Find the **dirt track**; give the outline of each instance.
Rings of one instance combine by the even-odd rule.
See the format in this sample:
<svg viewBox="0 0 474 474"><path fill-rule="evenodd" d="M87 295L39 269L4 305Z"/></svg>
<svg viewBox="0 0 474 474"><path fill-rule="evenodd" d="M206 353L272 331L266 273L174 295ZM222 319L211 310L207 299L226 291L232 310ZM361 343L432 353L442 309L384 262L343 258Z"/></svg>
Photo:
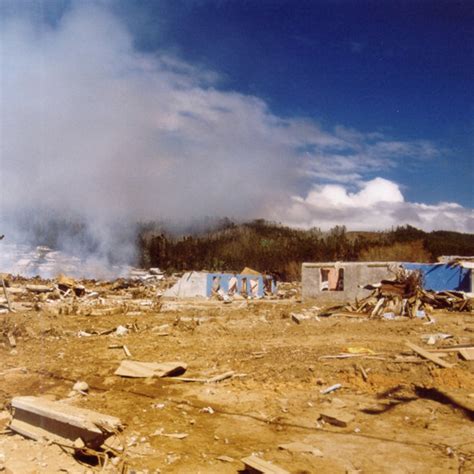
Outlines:
<svg viewBox="0 0 474 474"><path fill-rule="evenodd" d="M313 472L413 473L474 472L474 432L473 425L474 385L473 362L464 361L450 353L445 359L457 363L453 369L440 368L415 356L403 343L408 340L426 348L421 335L440 332L455 336L436 345L473 343L474 321L472 314L434 314L435 324L425 325L423 320L374 321L359 317L334 317L295 324L289 314L308 306L293 300L271 302L246 302L170 305L150 312L96 316L55 314L47 309L0 316L3 333L13 332L18 346L12 350L5 336L0 349L0 395L4 407L14 395L34 395L62 399L67 397L75 381L84 380L90 385L89 395L72 397L70 403L118 417L127 425L122 438L125 450L119 462L126 460L129 469L143 472L234 473L244 468L239 459L254 453L294 473ZM85 472L102 468L81 465L56 446L47 446L5 432L0 438L0 453L5 453L5 466L13 472ZM135 360L160 362L178 360L188 363L187 377L208 377L231 370L238 374L234 378L212 384L178 382L173 379L127 379L114 375L114 371L125 357L123 350L108 348L112 344L126 344ZM345 428L318 421L320 413L329 408L355 417ZM136 322L137 330L120 337L113 334L78 337L78 331L107 329ZM300 441L319 449L323 456L279 450L279 444ZM375 354L345 359L323 359L319 357L347 352L349 347L371 349ZM438 392L423 389L435 388L461 400L465 409L441 402ZM158 435L161 429L165 433L187 433L186 439L174 439ZM320 390L340 382L343 388L324 396ZM111 472L121 468L110 463L104 469ZM5 412L0 419L0 429L8 422ZM218 460L218 456L228 456L234 460ZM404 362L394 359L405 352ZM24 371L5 371L23 367Z"/></svg>

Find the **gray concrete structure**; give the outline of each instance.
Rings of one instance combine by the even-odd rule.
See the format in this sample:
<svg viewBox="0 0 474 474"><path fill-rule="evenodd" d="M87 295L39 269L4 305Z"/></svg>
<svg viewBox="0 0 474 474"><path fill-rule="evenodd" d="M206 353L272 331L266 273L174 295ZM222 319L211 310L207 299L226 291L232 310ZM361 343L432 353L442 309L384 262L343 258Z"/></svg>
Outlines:
<svg viewBox="0 0 474 474"><path fill-rule="evenodd" d="M369 284L377 283L384 279L394 279L396 269L400 266L400 262L325 262L323 263L303 263L302 268L302 295L304 300L315 299L323 303L352 301L356 298L362 298L368 296L371 292L359 287Z"/></svg>

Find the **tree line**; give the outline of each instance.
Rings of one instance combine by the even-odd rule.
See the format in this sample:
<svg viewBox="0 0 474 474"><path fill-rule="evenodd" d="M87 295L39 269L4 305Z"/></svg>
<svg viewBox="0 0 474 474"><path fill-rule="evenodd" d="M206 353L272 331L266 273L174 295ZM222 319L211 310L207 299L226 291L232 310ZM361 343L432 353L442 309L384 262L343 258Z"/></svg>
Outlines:
<svg viewBox="0 0 474 474"><path fill-rule="evenodd" d="M296 229L260 219L238 225L226 218L214 223L212 230L177 234L168 232L154 224L142 224L139 228L137 239L139 264L144 267L158 267L166 271L202 270L239 271L246 267L272 274L283 280L294 280L300 277L301 266L302 262L343 261L407 261L428 262L435 261L439 255L453 255L474 256L474 235L455 232L441 231L425 232L408 225L381 232L348 232L344 226L337 226L328 231L324 232L317 228L306 230Z"/></svg>

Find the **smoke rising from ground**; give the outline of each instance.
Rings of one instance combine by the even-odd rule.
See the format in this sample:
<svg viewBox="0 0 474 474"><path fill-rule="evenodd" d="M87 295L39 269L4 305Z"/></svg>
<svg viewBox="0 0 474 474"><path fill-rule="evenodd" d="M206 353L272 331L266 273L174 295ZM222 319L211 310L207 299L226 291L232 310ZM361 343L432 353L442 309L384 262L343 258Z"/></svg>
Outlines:
<svg viewBox="0 0 474 474"><path fill-rule="evenodd" d="M47 23L27 15L6 15L1 22L1 139L0 208L4 225L9 216L11 225L1 232L12 233L16 217L25 213L43 220L72 216L84 222L101 255L113 248L122 248L123 255L133 255L133 241L126 245L116 235L112 225L133 223L144 220L195 220L205 216L227 216L239 219L266 217L303 226L316 224L321 227L335 219L327 217L327 209L313 202L324 183L337 183L349 193L367 185L365 176L398 166L406 159L433 159L440 153L433 144L423 141L403 142L390 139L378 133L364 134L342 127L326 130L310 120L282 118L272 113L264 101L256 97L218 90L219 74L190 65L164 52L144 53L135 50L129 30L103 5L93 5L87 2L73 2L71 7L54 23ZM408 222L427 229L430 225L412 205L404 206L402 198L393 203L395 224ZM457 230L472 230L472 214L461 208L459 221L451 220ZM70 240L61 244L77 250L73 235ZM346 212L333 214L343 219ZM360 208L349 205L350 212Z"/></svg>

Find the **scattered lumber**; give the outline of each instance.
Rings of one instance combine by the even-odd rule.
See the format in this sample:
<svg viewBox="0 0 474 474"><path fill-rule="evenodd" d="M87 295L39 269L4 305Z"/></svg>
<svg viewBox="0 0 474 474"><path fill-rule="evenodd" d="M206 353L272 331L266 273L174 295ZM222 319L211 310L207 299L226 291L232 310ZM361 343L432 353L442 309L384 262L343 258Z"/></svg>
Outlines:
<svg viewBox="0 0 474 474"><path fill-rule="evenodd" d="M448 311L465 312L474 311L474 300L471 294L455 291L444 291L438 292L425 290L423 287L422 276L420 272L401 269L396 275L395 280L383 280L375 285L365 285L364 289L373 290L369 296L353 303L329 307L319 312L319 316L330 316L340 313L347 313L367 315L371 318L395 319L398 315L411 318L420 317L428 317L428 313L435 309Z"/></svg>
<svg viewBox="0 0 474 474"><path fill-rule="evenodd" d="M443 360L439 355L431 353L428 351L408 341L406 341L405 345L411 349L422 357L431 361L444 368L450 368L454 367L454 364L449 363Z"/></svg>

